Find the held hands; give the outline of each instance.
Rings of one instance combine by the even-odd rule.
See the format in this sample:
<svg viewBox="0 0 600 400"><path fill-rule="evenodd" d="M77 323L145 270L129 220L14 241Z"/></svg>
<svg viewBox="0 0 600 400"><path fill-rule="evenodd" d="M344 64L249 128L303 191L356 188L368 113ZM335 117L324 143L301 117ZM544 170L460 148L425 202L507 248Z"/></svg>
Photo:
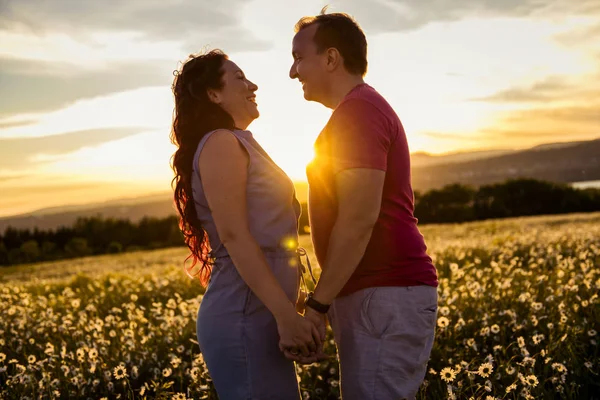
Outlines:
<svg viewBox="0 0 600 400"><path fill-rule="evenodd" d="M322 346L318 329L314 324L304 318L293 309L276 319L280 339L279 344L280 350L284 352L288 351L291 354L296 352L295 356L309 357L311 354L315 354L318 348Z"/></svg>
<svg viewBox="0 0 600 400"><path fill-rule="evenodd" d="M320 313L309 307L305 307L304 318L311 321L316 328L319 334L319 338L322 344L324 344L326 337L327 318L325 314Z"/></svg>
<svg viewBox="0 0 600 400"><path fill-rule="evenodd" d="M296 305L295 328L290 323L289 328L286 326L284 321L281 325L278 320L278 327L280 334L279 348L287 358L301 364L309 364L325 360L331 358L323 352L323 345L326 339L326 316L308 307L304 309L304 299L302 293ZM291 336L283 336L291 334L286 329L295 329L295 334ZM304 310L304 316L303 318L300 314Z"/></svg>
<svg viewBox="0 0 600 400"><path fill-rule="evenodd" d="M284 353L287 358L301 364L310 364L323 361L333 357L327 355L323 350L323 345L326 339L326 316L315 311L310 308L306 308L304 319L310 322L318 330L320 343L315 353L305 357L300 354L295 354L288 350L284 350Z"/></svg>

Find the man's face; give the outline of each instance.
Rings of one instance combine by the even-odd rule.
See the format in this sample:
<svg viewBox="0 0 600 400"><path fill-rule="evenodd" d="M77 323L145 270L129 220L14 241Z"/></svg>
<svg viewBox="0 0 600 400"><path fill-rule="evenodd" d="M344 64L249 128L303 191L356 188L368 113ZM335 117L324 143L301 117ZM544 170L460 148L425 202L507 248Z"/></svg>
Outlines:
<svg viewBox="0 0 600 400"><path fill-rule="evenodd" d="M321 102L326 88L327 77L326 64L326 52L318 53L316 45L313 40L317 27L316 23L303 29L296 34L293 40L292 53L294 60L289 73L290 79L298 79L302 85L305 100Z"/></svg>

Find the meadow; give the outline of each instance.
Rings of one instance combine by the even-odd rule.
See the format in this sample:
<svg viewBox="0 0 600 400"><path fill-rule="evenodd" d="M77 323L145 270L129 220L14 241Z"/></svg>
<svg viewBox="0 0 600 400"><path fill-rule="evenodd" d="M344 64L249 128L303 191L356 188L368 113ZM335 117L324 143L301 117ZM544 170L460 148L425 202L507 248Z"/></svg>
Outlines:
<svg viewBox="0 0 600 400"><path fill-rule="evenodd" d="M435 344L419 399L600 399L600 358L598 349L600 312L600 213L487 221L450 225L428 225L420 227L439 272L439 309ZM123 399L217 399L194 336L196 313L202 298L202 287L183 272L182 263L187 253L185 247L0 268L0 399L110 398ZM331 361L297 367L303 399L337 399L340 389L338 365L333 356ZM335 349L330 331L325 351L334 356ZM307 247L315 265L308 236L302 236L302 245Z"/></svg>

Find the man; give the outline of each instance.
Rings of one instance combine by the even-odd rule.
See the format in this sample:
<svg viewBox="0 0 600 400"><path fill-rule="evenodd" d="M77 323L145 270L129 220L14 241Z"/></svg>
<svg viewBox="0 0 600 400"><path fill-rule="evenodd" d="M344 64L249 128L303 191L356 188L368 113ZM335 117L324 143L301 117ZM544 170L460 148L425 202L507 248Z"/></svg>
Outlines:
<svg viewBox="0 0 600 400"><path fill-rule="evenodd" d="M312 238L317 258L322 268L322 274L314 292L307 298L305 316L316 324L324 336L326 312L333 329L340 361L342 395L345 400L360 399L413 399L423 381L434 338L437 310L437 274L413 215L414 199L410 177L410 160L406 136L399 118L383 97L363 81L367 66L367 44L363 31L349 15L337 13L325 14L323 10L319 16L303 18L297 23L292 52L294 60L289 77L301 81L305 99L318 102L334 111L315 143L315 158L307 168L309 188L309 210Z"/></svg>

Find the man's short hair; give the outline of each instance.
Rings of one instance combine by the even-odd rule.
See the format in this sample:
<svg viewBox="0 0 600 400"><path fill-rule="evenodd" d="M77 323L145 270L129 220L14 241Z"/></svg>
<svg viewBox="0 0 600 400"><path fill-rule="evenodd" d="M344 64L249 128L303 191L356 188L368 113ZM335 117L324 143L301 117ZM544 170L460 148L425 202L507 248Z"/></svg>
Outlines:
<svg viewBox="0 0 600 400"><path fill-rule="evenodd" d="M296 23L295 28L296 33L308 27L316 24L317 28L313 39L317 47L317 52L322 52L329 48L336 48L343 58L345 67L347 71L353 74L364 76L367 71L367 41L364 33L356 21L349 15L345 13L336 13L326 14L327 7L325 7L319 15L303 17Z"/></svg>

